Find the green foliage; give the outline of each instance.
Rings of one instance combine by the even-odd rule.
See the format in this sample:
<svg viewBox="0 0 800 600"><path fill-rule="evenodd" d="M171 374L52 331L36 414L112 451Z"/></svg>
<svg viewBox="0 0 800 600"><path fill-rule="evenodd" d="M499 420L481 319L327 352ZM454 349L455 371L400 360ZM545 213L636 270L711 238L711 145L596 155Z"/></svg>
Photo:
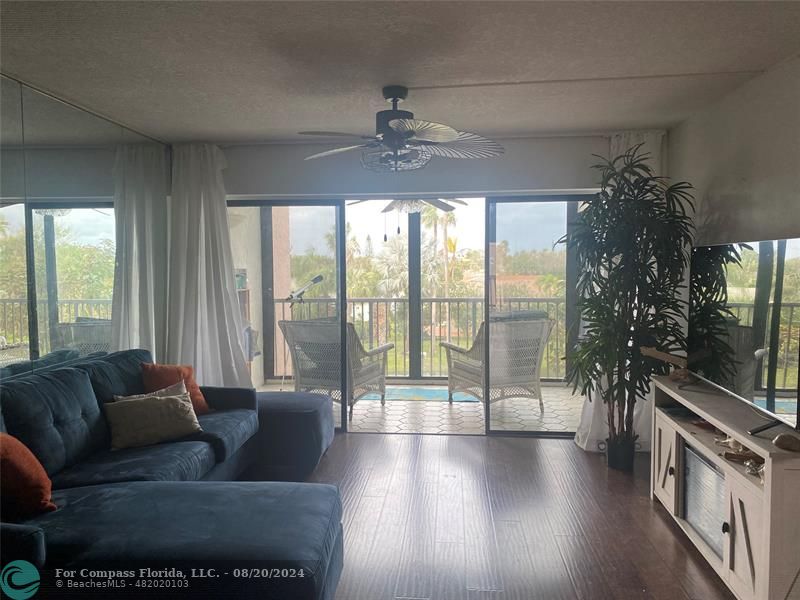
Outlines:
<svg viewBox="0 0 800 600"><path fill-rule="evenodd" d="M606 402L610 441L634 441L633 412L636 401L645 397L649 390L651 375L667 372L664 362L641 355L640 346L654 346L667 353L686 349L681 322L687 303L679 298L688 261L685 249L693 239L694 227L686 208L693 208L690 183L681 182L668 185L665 179L654 175L647 163L650 155L640 152L640 144L614 159L604 159L594 167L601 175L601 190L580 212L574 231L563 239L574 249L579 267L577 286L580 310L586 323L585 338L572 352L571 366L566 378L584 393L595 392Z"/></svg>
<svg viewBox="0 0 800 600"><path fill-rule="evenodd" d="M59 301L72 300L108 300L112 299L115 262L115 246L113 240L105 239L96 244L83 243L76 240L72 231L62 224L56 223L56 270ZM27 277L24 227L11 228L4 217L0 215L0 299L10 299L20 301L0 316L0 335L14 343L28 340L27 297ZM39 218L33 232L37 298L41 306L47 299L47 291L43 229ZM62 319L67 320L78 315L67 316L62 313ZM40 310L40 319L46 319L46 313ZM84 316L97 316L92 313Z"/></svg>
<svg viewBox="0 0 800 600"><path fill-rule="evenodd" d="M103 239L97 245L77 242L69 228L59 224L56 228L56 269L59 299L68 300L95 299L112 299L115 256L115 245L113 240ZM4 220L0 221L0 298L24 299L27 295L25 241L24 227L12 231ZM44 255L44 236L41 228L37 226L34 230L34 258L37 278L36 282L39 299L46 299L46 273Z"/></svg>
<svg viewBox="0 0 800 600"><path fill-rule="evenodd" d="M701 353L700 358L692 364L691 368L709 379L719 382L732 379L735 375L736 367L735 350L727 343L728 335L728 321L737 318L728 306L728 281L729 265L741 266L742 262L740 247L750 249L745 245L728 244L708 247L696 247L692 249L690 281L690 309L688 323L688 353L690 357L696 353ZM757 268L757 263L753 263L754 273Z"/></svg>
<svg viewBox="0 0 800 600"><path fill-rule="evenodd" d="M24 299L27 295L26 274L25 239L24 228L19 228L12 230L4 217L0 216L0 298Z"/></svg>

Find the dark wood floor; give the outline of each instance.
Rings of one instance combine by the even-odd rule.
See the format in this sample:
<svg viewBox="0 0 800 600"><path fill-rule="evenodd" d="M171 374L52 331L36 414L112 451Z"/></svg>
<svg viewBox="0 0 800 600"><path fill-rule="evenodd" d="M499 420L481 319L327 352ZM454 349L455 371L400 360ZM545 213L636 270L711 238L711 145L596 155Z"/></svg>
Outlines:
<svg viewBox="0 0 800 600"><path fill-rule="evenodd" d="M522 438L367 434L339 434L312 479L339 485L344 503L345 565L336 600L433 599L578 600L733 600L715 574L669 520L662 508L651 503L648 494L648 467L645 456L639 457L635 477L607 470L602 456L582 452L572 441Z"/></svg>

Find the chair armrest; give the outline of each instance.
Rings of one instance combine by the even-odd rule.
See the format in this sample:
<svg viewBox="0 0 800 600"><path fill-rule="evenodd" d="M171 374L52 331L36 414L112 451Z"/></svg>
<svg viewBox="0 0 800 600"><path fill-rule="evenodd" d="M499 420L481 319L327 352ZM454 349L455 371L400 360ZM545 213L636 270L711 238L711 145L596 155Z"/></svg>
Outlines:
<svg viewBox="0 0 800 600"><path fill-rule="evenodd" d="M456 345L449 342L441 341L439 345L447 350L451 350L456 352L460 354L467 355L469 350Z"/></svg>
<svg viewBox="0 0 800 600"><path fill-rule="evenodd" d="M236 409L246 409L257 410L256 390L252 388L214 387L204 386L200 388L202 393L210 407L215 410Z"/></svg>
<svg viewBox="0 0 800 600"><path fill-rule="evenodd" d="M0 545L4 549L2 558L4 565L13 560L25 560L39 567L43 566L46 558L45 539L44 531L38 527L30 525L2 522L0 526Z"/></svg>
<svg viewBox="0 0 800 600"><path fill-rule="evenodd" d="M385 353L394 348L396 344L392 343L388 343L365 352L365 356L370 357Z"/></svg>

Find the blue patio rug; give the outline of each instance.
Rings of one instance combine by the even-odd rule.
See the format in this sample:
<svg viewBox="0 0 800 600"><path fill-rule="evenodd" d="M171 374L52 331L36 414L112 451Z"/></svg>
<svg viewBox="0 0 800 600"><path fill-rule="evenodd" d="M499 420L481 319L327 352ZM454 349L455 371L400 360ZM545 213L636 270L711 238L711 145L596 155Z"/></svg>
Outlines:
<svg viewBox="0 0 800 600"><path fill-rule="evenodd" d="M387 386L386 395L386 401L448 401L448 392L446 387L397 386ZM479 400L473 396L458 392L453 395L453 402L478 402ZM370 400L379 401L381 396L375 392L362 397L361 400Z"/></svg>
<svg viewBox="0 0 800 600"><path fill-rule="evenodd" d="M775 413L778 414L795 415L797 410L797 400L793 399L785 399L777 398L775 402ZM762 408L766 408L766 399L757 398L754 402L756 405Z"/></svg>

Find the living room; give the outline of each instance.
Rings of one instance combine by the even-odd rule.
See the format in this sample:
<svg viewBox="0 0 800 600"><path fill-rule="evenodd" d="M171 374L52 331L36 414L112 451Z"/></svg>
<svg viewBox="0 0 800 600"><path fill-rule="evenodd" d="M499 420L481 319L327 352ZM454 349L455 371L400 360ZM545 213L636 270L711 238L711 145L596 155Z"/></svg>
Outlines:
<svg viewBox="0 0 800 600"><path fill-rule="evenodd" d="M0 1L0 534L1 595L12 597L209 597L299 599L504 598L800 599L798 368L800 361L800 2L28 2Z"/></svg>

